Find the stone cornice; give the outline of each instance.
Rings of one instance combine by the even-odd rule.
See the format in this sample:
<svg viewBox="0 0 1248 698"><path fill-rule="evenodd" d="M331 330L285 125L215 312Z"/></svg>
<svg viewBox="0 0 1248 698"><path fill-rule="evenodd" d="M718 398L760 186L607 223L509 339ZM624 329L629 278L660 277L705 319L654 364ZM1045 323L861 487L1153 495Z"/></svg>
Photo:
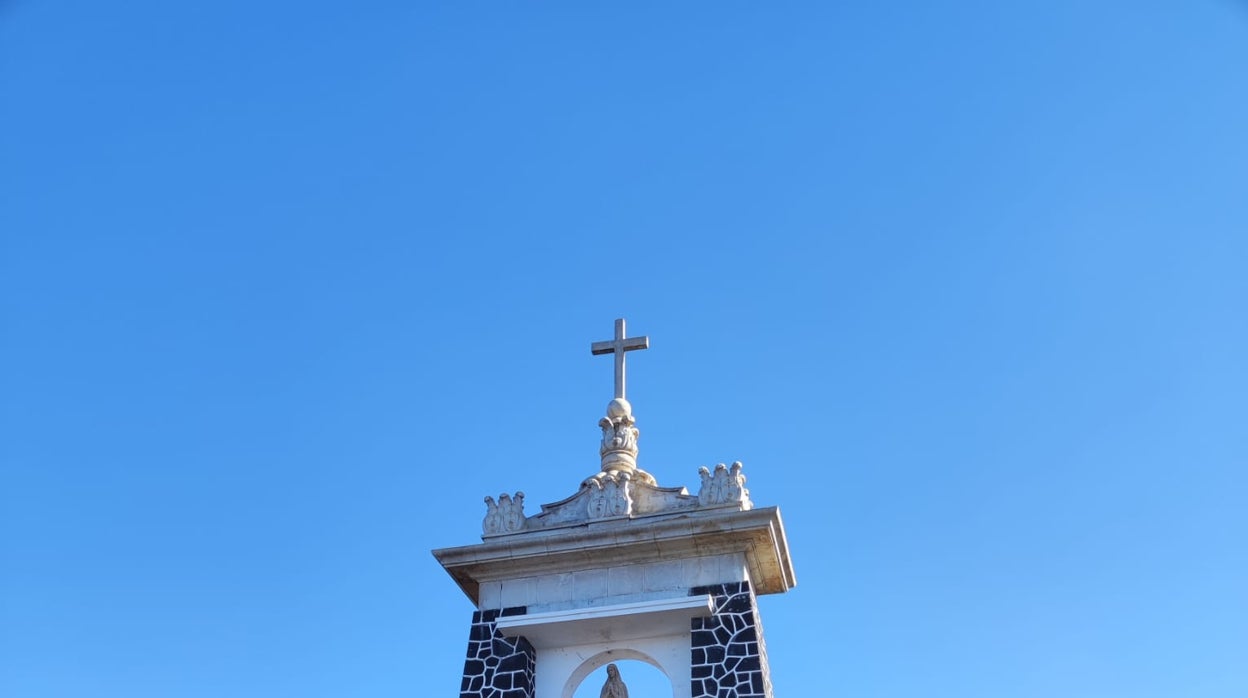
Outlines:
<svg viewBox="0 0 1248 698"><path fill-rule="evenodd" d="M610 567L743 552L756 594L783 593L797 584L778 507L745 510L726 508L696 509L674 513L597 521L574 527L528 531L523 534L490 538L479 544L433 550L433 554L474 604L478 604L480 583L601 567Z"/></svg>

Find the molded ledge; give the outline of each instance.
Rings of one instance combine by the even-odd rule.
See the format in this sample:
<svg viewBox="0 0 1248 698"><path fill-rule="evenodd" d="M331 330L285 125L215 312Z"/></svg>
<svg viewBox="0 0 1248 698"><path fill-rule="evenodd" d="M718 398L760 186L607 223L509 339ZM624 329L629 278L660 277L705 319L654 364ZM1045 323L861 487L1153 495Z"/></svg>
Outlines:
<svg viewBox="0 0 1248 698"><path fill-rule="evenodd" d="M503 635L509 637L524 636L536 649L553 648L607 641L619 641L661 635L678 635L689 632L691 618L711 616L713 609L713 599L707 595L583 609L578 609L504 617L497 622L497 629Z"/></svg>
<svg viewBox="0 0 1248 698"><path fill-rule="evenodd" d="M784 593L797 584L778 507L769 507L742 511L730 509L695 510L668 515L594 522L572 528L530 531L523 534L489 539L479 544L433 550L433 554L474 604L480 606L479 589L481 582L501 581L529 576L743 552L756 594Z"/></svg>

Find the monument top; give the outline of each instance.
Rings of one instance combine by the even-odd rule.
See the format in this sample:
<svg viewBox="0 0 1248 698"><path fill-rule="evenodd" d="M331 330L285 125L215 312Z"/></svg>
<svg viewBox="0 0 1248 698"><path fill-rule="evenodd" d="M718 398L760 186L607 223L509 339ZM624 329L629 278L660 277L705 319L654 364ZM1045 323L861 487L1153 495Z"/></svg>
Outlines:
<svg viewBox="0 0 1248 698"><path fill-rule="evenodd" d="M624 319L617 319L613 339L590 344L592 354L614 354L616 391L599 423L601 470L581 480L576 492L562 500L541 504L539 513L526 515L523 491L486 498L481 543L434 550L433 555L475 605L460 697L569 698L596 668L607 667L608 678L599 698L629 698L615 660L639 659L659 668L671 681L673 698L708 698L729 694L743 698L773 698L755 595L783 593L797 584L778 507L754 508L741 462L697 468L700 486L695 495L684 487L662 487L636 464L639 431L626 396L625 352L649 348L648 337L628 337Z"/></svg>
<svg viewBox="0 0 1248 698"><path fill-rule="evenodd" d="M753 508L740 463L697 468L702 485L695 496L683 487L660 487L654 477L637 466L639 430L625 391L624 353L628 351L649 348L649 337L627 337L625 319L616 319L614 339L592 343L591 350L594 355L610 353L615 355L615 394L599 423L602 433L600 445L601 470L584 479L576 493L560 501L541 505L541 512L530 516L524 512L524 492L485 498L487 510L483 523L483 539L544 530L573 528L613 520L628 520L666 515L681 516L705 509L727 508L741 513Z"/></svg>

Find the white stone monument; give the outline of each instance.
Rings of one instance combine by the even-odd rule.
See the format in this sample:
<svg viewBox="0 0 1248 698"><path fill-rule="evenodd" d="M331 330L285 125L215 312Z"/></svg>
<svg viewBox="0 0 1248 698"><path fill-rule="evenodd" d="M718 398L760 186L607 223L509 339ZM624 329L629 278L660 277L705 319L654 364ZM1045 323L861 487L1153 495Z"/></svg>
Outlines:
<svg viewBox="0 0 1248 698"><path fill-rule="evenodd" d="M460 698L571 698L582 681L598 668L619 660L636 659L657 667L672 681L672 698L773 698L755 595L787 592L796 583L778 507L754 508L740 463L698 469L701 487L695 496L683 487L660 487L654 477L637 467L638 429L625 393L625 351L649 348L648 337L626 338L624 319L616 320L614 340L593 343L591 353L615 355L615 394L601 420L600 471L582 481L575 494L526 516L522 492L485 498L482 544L434 550L433 554L475 605Z"/></svg>

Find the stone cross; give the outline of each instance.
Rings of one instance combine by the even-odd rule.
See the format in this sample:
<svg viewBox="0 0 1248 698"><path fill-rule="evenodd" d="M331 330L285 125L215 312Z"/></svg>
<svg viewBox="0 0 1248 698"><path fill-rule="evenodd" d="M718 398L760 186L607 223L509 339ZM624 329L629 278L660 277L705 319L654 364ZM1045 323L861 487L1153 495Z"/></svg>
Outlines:
<svg viewBox="0 0 1248 698"><path fill-rule="evenodd" d="M591 351L593 355L614 354L615 364L615 372L614 397L618 399L626 399L625 390L625 351L649 349L649 340L647 336L626 338L625 325L625 319L615 319L615 335L613 340L595 342L591 343Z"/></svg>

